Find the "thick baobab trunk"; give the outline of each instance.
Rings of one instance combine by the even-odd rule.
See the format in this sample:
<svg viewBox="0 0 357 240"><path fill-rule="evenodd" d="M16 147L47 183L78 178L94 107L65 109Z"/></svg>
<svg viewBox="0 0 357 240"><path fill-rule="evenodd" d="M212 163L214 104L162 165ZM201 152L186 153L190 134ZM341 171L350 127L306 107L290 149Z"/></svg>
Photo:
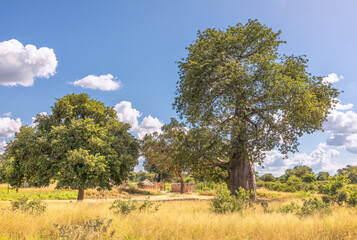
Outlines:
<svg viewBox="0 0 357 240"><path fill-rule="evenodd" d="M84 191L83 187L79 187L78 192L78 193L77 201L82 201L84 198Z"/></svg>
<svg viewBox="0 0 357 240"><path fill-rule="evenodd" d="M251 196L251 200L254 201L256 200L256 186L255 173L254 164L249 161L240 160L238 159L232 159L229 163L229 175L228 188L231 192L232 195L235 195L237 190L238 191L240 187L247 191L253 191Z"/></svg>
<svg viewBox="0 0 357 240"><path fill-rule="evenodd" d="M245 120L247 117L244 112L237 108L235 111L235 115L237 118L232 130L232 137L231 141L233 153L230 159L229 164L229 171L228 188L231 192L232 195L236 195L236 191L238 191L240 187L247 191L252 191L251 200L254 201L256 200L256 188L255 173L254 164L248 152L247 145L247 121Z"/></svg>

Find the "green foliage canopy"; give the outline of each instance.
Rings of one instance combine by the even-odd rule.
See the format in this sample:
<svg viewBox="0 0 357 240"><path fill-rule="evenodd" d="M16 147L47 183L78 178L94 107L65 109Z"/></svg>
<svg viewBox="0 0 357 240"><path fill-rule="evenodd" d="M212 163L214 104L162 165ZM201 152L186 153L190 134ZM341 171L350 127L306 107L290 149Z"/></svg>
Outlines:
<svg viewBox="0 0 357 240"><path fill-rule="evenodd" d="M187 57L178 62L180 78L178 82L174 107L181 117L185 117L192 127L198 127L206 129L219 140L217 149L225 153L221 155L221 160L228 162L234 155L240 155L247 161L262 163L266 152L276 148L285 154L296 151L298 146L298 138L304 134L320 130L330 110L336 103L335 99L339 93L331 84L323 81L322 77L314 76L307 71L308 61L305 56L281 55L278 51L279 46L285 42L279 39L280 31L276 32L255 20L250 20L245 25L241 24L223 29L208 29L202 32L198 31L197 40L187 48L188 52ZM203 164L203 161L210 161L215 168L220 162L216 159L196 157L196 164Z"/></svg>
<svg viewBox="0 0 357 240"><path fill-rule="evenodd" d="M21 170L14 169L14 173L27 174L25 179L34 185L44 186L49 184L51 180L57 180L57 187L83 190L89 188L100 187L109 190L113 184L119 184L126 179L137 163L139 145L135 138L128 133L130 126L116 120L116 114L113 108L105 107L103 103L90 98L85 94L71 94L58 99L52 108L52 115L37 115L35 129L23 127L6 149L6 154L20 164L11 164L15 167L20 166ZM30 140L26 139L27 135ZM18 182L16 178L12 177Z"/></svg>
<svg viewBox="0 0 357 240"><path fill-rule="evenodd" d="M182 151L182 147L184 142L187 135L187 130L183 124L179 123L176 119L172 118L170 123L163 126L160 133L147 134L141 142L141 151L145 158L145 164L146 168L151 168L153 165L160 172L176 175L182 182L183 178L182 173L188 169L186 168L184 152Z"/></svg>

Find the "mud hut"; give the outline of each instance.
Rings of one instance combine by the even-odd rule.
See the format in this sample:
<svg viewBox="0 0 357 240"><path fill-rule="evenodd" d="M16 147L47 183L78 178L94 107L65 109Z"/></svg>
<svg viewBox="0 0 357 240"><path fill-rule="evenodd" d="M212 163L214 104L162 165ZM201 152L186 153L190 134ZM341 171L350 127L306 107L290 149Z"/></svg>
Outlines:
<svg viewBox="0 0 357 240"><path fill-rule="evenodd" d="M146 180L139 182L137 185L139 189L148 189L157 190L161 190L161 188L162 184L158 183L153 183L147 179Z"/></svg>
<svg viewBox="0 0 357 240"><path fill-rule="evenodd" d="M196 184L194 183L184 183L184 193L193 192L195 192ZM175 192L180 192L181 190L181 183L175 183L171 185L172 190L170 191Z"/></svg>
<svg viewBox="0 0 357 240"><path fill-rule="evenodd" d="M139 189L153 189L154 185L152 182L147 179L145 179L145 180L138 183L137 185Z"/></svg>

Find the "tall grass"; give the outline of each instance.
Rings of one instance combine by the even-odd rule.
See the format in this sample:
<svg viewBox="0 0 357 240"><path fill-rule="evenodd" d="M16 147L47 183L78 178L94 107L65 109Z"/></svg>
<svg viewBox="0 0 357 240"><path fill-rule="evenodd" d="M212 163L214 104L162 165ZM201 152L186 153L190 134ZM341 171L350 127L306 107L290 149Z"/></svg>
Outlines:
<svg viewBox="0 0 357 240"><path fill-rule="evenodd" d="M67 225L80 223L99 216L114 220L109 230L115 230L115 239L357 239L357 212L355 208L334 207L333 215L322 218L315 216L300 218L293 214L282 214L278 213L264 214L262 208L257 205L255 209L250 209L241 214L215 214L209 211L209 202L203 201L190 201L186 202L163 202L159 212L135 212L125 216L115 214L109 210L110 203L105 202L90 203L86 202L80 203L63 203L55 202L49 204L48 211L42 215L36 216L20 212L13 212L9 210L1 210L0 219L0 239L57 239L58 233L53 224ZM7 208L9 203L1 202L0 208ZM274 202L272 206L282 203Z"/></svg>

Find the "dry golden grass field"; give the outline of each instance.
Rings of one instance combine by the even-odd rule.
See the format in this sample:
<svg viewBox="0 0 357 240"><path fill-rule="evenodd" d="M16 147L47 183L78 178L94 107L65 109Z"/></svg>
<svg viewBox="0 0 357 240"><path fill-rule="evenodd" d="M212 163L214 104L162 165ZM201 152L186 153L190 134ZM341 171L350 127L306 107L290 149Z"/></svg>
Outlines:
<svg viewBox="0 0 357 240"><path fill-rule="evenodd" d="M357 239L357 208L351 208L334 206L332 215L323 217L317 215L301 218L293 214L271 213L264 213L262 207L258 204L242 213L220 214L213 213L209 210L210 202L206 200L195 200L177 201L177 196L164 195L160 200L175 200L173 201L161 201L162 207L157 211L132 212L127 215L116 214L109 208L113 200L86 200L80 203L68 200L64 201L47 201L48 205L46 212L40 215L34 215L18 211L11 211L9 201L0 201L0 239L60 239L59 232L53 224L66 225L76 225L98 217L102 217L113 220L108 232L114 231L113 239L215 239L328 239ZM269 200L272 207L276 207L295 199L299 200L296 195L290 194L275 193L270 191L261 191L259 195L263 195L265 199ZM196 195L184 195L184 198L192 199L201 197ZM92 236L88 236L84 239L97 239ZM143 199L145 196L136 196L137 199Z"/></svg>

